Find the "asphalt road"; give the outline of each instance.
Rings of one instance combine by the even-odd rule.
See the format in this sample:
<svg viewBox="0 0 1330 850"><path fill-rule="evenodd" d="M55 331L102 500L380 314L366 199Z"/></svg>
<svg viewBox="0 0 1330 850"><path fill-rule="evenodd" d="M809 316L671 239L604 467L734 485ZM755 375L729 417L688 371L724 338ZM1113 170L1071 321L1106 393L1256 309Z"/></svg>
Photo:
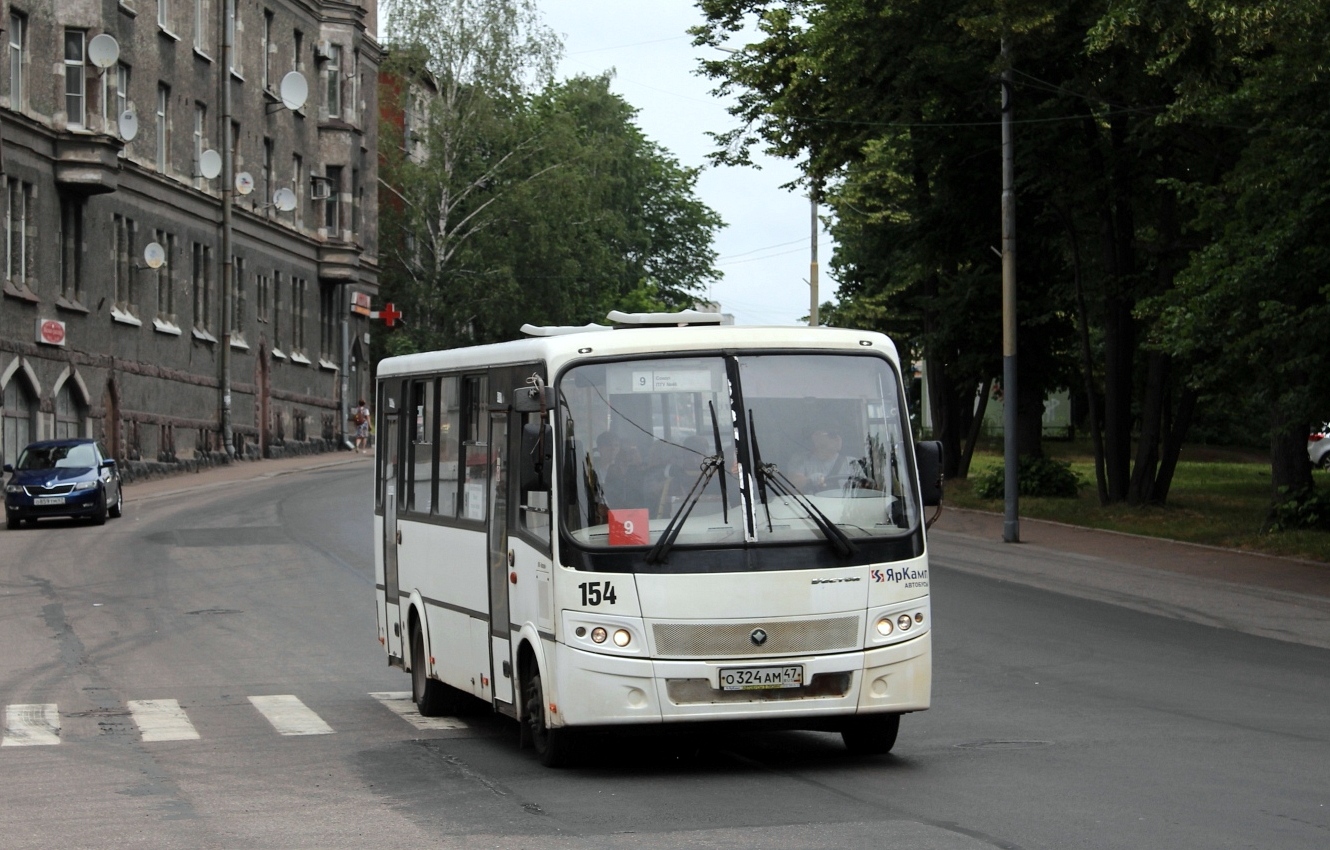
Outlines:
<svg viewBox="0 0 1330 850"><path fill-rule="evenodd" d="M835 735L804 733L609 741L580 768L551 772L518 748L512 724L480 713L443 728L418 728L395 694L408 690L408 676L387 666L374 635L367 460L342 457L321 468L273 465L271 472L140 485L123 517L99 528L62 522L0 533L0 704L12 710L0 756L0 848L407 848L698 848L1324 848L1330 844L1330 660L1304 600L1188 574L1166 582L1086 553L1066 554L1042 546L1007 547L951 530L934 535L934 709L905 717L895 753L882 758L849 759Z"/></svg>

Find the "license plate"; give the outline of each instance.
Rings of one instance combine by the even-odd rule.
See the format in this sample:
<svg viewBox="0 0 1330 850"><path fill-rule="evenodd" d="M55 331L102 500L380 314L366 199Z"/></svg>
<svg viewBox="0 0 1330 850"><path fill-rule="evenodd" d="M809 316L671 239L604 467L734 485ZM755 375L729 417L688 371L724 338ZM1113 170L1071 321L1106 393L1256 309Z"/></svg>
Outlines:
<svg viewBox="0 0 1330 850"><path fill-rule="evenodd" d="M790 665L777 667L757 667L723 668L719 671L720 688L727 691L740 690L759 690L803 687L803 665Z"/></svg>
<svg viewBox="0 0 1330 850"><path fill-rule="evenodd" d="M55 505L61 505L65 504L65 497L39 497L33 499L34 505L38 506Z"/></svg>

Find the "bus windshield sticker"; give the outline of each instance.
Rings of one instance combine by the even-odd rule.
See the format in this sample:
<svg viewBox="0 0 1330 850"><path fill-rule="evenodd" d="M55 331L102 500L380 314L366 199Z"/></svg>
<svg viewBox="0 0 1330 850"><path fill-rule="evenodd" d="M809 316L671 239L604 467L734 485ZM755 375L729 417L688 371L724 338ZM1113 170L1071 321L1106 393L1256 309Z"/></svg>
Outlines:
<svg viewBox="0 0 1330 850"><path fill-rule="evenodd" d="M713 371L704 369L698 370L658 370L633 370L631 376L631 387L633 392L662 393L695 392L711 392L713 388Z"/></svg>
<svg viewBox="0 0 1330 850"><path fill-rule="evenodd" d="M609 540L610 546L624 546L647 545L649 541L649 510L643 509L608 509Z"/></svg>

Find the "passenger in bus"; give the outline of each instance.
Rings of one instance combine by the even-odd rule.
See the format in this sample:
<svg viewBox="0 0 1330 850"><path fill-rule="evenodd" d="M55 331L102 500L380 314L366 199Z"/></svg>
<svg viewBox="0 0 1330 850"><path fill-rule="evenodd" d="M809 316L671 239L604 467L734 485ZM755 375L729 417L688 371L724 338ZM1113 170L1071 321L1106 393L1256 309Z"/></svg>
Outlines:
<svg viewBox="0 0 1330 850"><path fill-rule="evenodd" d="M599 501L608 508L641 508L646 506L642 492L642 481L645 470L640 451L633 445L625 445L618 435L611 431L605 431L597 437L594 469L599 489Z"/></svg>
<svg viewBox="0 0 1330 850"><path fill-rule="evenodd" d="M644 486L653 518L670 518L700 474L702 460L713 451L702 435L694 435L685 439L682 444L659 440L656 461L645 475Z"/></svg>
<svg viewBox="0 0 1330 850"><path fill-rule="evenodd" d="M842 439L839 431L826 425L814 425L809 432L809 448L794 455L790 462L787 474L792 483L802 491L815 492L839 487L853 474L853 460L842 453Z"/></svg>

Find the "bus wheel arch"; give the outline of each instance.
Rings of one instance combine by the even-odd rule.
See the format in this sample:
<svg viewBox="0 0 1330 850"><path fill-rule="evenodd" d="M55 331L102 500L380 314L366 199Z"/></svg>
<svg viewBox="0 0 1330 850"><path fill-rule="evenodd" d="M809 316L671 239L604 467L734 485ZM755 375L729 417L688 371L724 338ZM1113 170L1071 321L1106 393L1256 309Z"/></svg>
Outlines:
<svg viewBox="0 0 1330 850"><path fill-rule="evenodd" d="M538 760L547 767L565 767L572 762L574 744L572 730L549 724L546 711L548 699L537 651L529 640L523 639L518 652L518 666L520 678L520 746L524 748L528 746L535 750Z"/></svg>
<svg viewBox="0 0 1330 850"><path fill-rule="evenodd" d="M412 686L412 698L422 716L432 717L456 714L459 708L458 691L430 676L429 654L426 634L427 624L421 610L413 600L409 607L408 622L409 657Z"/></svg>

